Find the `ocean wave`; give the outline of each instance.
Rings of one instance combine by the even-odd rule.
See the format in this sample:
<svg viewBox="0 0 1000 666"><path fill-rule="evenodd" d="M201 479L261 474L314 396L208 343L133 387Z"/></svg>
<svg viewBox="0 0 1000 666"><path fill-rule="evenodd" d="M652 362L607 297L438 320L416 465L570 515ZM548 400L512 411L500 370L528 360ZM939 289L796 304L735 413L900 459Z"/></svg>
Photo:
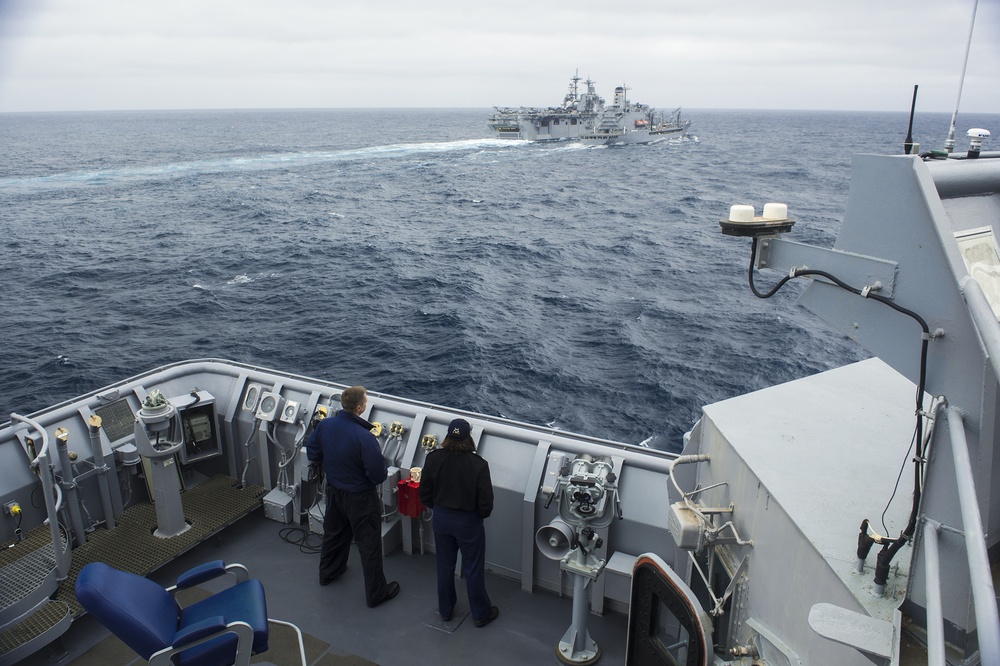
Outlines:
<svg viewBox="0 0 1000 666"><path fill-rule="evenodd" d="M6 285L5 366L0 369L0 411L28 412L162 364L192 357L214 356L350 384L361 383L376 391L673 451L708 403L857 360L866 353L794 305L801 287L791 284L774 298L759 302L746 289L749 244L719 234L718 221L732 203L786 201L799 219L793 239L830 245L846 203L851 148L874 152L894 119L862 116L851 122L832 114L706 113L697 116L700 140L594 150L574 143L537 144L486 139L483 111L398 111L136 114L125 124L118 115L47 114L6 119L0 177L11 279ZM788 148L788 127L817 139ZM72 145L55 145L53 125L77 138Z"/></svg>

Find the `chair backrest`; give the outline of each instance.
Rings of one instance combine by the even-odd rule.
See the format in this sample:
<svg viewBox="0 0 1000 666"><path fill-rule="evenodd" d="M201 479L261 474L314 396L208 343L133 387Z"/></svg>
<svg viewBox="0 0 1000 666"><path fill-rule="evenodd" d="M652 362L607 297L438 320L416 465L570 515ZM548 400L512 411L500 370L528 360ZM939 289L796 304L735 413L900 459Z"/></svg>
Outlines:
<svg viewBox="0 0 1000 666"><path fill-rule="evenodd" d="M94 562L83 567L77 578L75 589L77 598L85 610L90 613L144 659L148 659L155 652L171 645L178 628L179 609L175 600L164 588L152 581L137 575L115 569L102 562Z"/></svg>

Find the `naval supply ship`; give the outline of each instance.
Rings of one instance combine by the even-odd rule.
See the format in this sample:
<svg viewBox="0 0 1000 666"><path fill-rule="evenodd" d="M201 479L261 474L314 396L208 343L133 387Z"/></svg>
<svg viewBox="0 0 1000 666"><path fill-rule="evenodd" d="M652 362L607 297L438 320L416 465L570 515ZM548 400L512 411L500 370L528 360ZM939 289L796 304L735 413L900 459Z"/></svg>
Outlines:
<svg viewBox="0 0 1000 666"><path fill-rule="evenodd" d="M691 125L691 120L681 121L679 108L667 116L648 105L629 102L624 85L617 87L612 105L606 108L605 100L596 93L595 82L589 79L585 81L587 91L581 93L579 88L580 76L573 75L568 91L560 105L546 108L526 107L497 107L487 121L496 138L535 141L566 140L583 140L589 144L632 143L647 143L660 139L683 135Z"/></svg>
<svg viewBox="0 0 1000 666"><path fill-rule="evenodd" d="M662 113L645 104L631 102L627 97L627 88L619 85L614 92L613 104L601 111L593 129L580 135L581 142L588 145L642 144L665 139L683 137L693 121L681 119L681 110L676 108L670 116L665 117Z"/></svg>

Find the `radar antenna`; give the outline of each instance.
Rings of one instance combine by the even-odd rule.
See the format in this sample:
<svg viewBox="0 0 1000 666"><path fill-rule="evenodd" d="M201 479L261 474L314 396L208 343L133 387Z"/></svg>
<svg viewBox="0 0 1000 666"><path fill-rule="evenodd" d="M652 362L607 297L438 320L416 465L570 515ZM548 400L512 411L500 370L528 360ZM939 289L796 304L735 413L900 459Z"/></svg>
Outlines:
<svg viewBox="0 0 1000 666"><path fill-rule="evenodd" d="M908 131L904 143L904 154L908 155L915 151L914 150L915 145L912 138L912 131L916 100L917 96L918 85L914 85L913 94L911 104L911 109L909 119ZM919 152L919 144L916 144L917 149L915 152Z"/></svg>

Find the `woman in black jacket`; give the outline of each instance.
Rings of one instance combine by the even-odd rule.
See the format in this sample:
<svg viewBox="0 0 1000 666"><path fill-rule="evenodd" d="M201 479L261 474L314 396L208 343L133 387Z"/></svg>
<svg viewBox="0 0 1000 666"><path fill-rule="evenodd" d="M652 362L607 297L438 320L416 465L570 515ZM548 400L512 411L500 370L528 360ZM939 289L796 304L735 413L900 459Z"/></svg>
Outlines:
<svg viewBox="0 0 1000 666"><path fill-rule="evenodd" d="M450 621L456 602L454 575L458 551L462 552L462 570L465 577L470 607L476 627L484 627L499 616L499 609L492 605L485 586L485 531L483 521L492 513L494 497L488 462L476 453L469 423L463 419L454 419L441 446L427 455L420 479L419 498L426 507L433 509L432 525L435 537L439 612L443 620Z"/></svg>

